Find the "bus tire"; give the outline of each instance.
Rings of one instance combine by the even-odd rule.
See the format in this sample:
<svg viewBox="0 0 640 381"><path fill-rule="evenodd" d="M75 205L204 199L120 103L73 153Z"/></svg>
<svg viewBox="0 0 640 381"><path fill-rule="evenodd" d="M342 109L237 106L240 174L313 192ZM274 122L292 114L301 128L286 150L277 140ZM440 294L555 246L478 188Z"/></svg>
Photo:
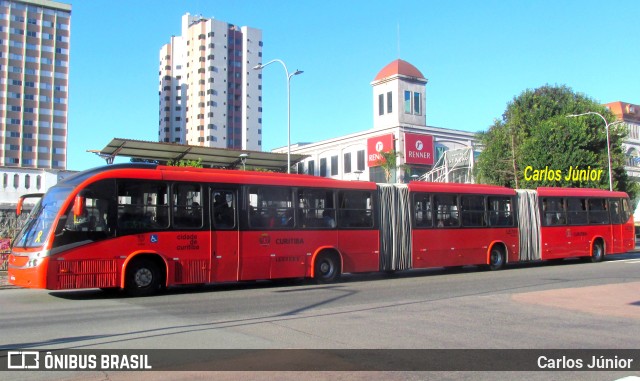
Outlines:
<svg viewBox="0 0 640 381"><path fill-rule="evenodd" d="M147 258L139 258L131 261L127 268L126 274L125 289L128 294L132 296L147 296L157 293L163 286L163 279L162 274L157 264L153 261Z"/></svg>
<svg viewBox="0 0 640 381"><path fill-rule="evenodd" d="M605 254L604 246L602 242L600 241L596 241L593 246L591 256L587 258L590 262L595 263L603 261Z"/></svg>
<svg viewBox="0 0 640 381"><path fill-rule="evenodd" d="M489 258L489 262L488 266L489 270L493 271L503 269L505 262L505 254L503 249L500 246L496 245L491 248Z"/></svg>
<svg viewBox="0 0 640 381"><path fill-rule="evenodd" d="M314 268L314 277L317 283L322 284L331 283L339 278L341 269L339 257L336 253L330 252L323 252L318 255L315 261Z"/></svg>

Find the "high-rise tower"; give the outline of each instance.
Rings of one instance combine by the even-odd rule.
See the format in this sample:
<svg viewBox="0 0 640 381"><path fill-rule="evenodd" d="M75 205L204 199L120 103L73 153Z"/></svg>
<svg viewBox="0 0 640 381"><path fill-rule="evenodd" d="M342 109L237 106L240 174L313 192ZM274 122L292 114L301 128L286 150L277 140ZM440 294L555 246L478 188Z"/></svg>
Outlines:
<svg viewBox="0 0 640 381"><path fill-rule="evenodd" d="M65 169L67 158L67 135L69 56L71 5L47 0L0 0L0 166L51 169Z"/></svg>
<svg viewBox="0 0 640 381"><path fill-rule="evenodd" d="M171 36L171 41L160 49L159 82L160 109L159 116L159 141L211 147L252 150L262 150L262 81L260 72L251 69L262 62L262 31L244 26L239 27L222 21L185 14L182 18L182 36Z"/></svg>

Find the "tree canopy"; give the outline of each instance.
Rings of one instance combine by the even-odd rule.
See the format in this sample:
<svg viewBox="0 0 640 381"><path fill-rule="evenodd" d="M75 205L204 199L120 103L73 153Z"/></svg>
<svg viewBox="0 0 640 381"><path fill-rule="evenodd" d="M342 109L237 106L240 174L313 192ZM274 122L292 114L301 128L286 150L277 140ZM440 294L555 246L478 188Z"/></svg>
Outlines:
<svg viewBox="0 0 640 381"><path fill-rule="evenodd" d="M597 115L569 116L592 112L600 113L611 125L616 118L602 105L582 94L576 93L566 86L547 86L525 91L508 104L501 120L496 119L488 131L478 134L479 141L484 147L476 167L478 182L518 188L535 188L541 186L587 187L609 189L609 180L606 130L604 121ZM627 191L633 199L637 192L637 184L631 181L624 169L625 155L621 144L628 131L623 125L615 124L609 128L613 190Z"/></svg>

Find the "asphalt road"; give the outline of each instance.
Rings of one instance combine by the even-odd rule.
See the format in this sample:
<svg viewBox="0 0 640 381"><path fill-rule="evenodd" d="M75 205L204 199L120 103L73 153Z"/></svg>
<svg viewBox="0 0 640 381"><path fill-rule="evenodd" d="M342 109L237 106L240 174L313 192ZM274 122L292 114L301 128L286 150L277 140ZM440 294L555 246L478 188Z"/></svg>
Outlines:
<svg viewBox="0 0 640 381"><path fill-rule="evenodd" d="M56 292L10 288L0 291L0 349L137 349L174 348L197 349L276 349L281 348L392 349L640 349L640 254L629 254L597 264L585 264L575 261L515 266L499 272L480 271L473 266L454 272L440 269L393 274L371 274L346 276L338 284L316 285L301 281L283 282L257 282L227 285L175 288L161 295L147 298L130 298L89 290ZM475 380L504 379L613 380L632 375L627 372L359 372L307 372L302 375L308 379L471 379ZM215 372L215 379L300 379L299 372ZM105 379L105 373L11 373L11 379ZM204 373L154 373L157 379L201 379ZM115 372L107 374L109 379L139 379L140 373Z"/></svg>

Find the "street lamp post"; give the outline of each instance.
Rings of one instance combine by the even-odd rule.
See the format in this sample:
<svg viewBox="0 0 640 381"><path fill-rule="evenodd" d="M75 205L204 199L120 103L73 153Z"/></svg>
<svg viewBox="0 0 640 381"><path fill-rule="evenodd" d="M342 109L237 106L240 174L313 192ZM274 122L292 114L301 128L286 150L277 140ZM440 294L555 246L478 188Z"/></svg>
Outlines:
<svg viewBox="0 0 640 381"><path fill-rule="evenodd" d="M610 135L609 133L610 127L616 124L622 123L624 121L617 121L610 124L608 122L604 116L597 112L590 112L592 111L584 113L571 115L567 117L578 117L588 115L596 115L600 117L605 123L607 143L608 166L609 178L609 188L611 192L613 190L612 181L611 157L610 146Z"/></svg>
<svg viewBox="0 0 640 381"><path fill-rule="evenodd" d="M291 136L290 115L290 85L291 77L298 75L303 73L303 71L297 70L293 73L289 73L288 69L283 61L279 59L275 59L270 61L265 64L259 64L252 68L255 70L261 70L272 63L276 62L280 63L283 67L285 71L287 79L287 121L288 129L287 152L287 173L291 173L291 141L290 134Z"/></svg>
<svg viewBox="0 0 640 381"><path fill-rule="evenodd" d="M240 160L243 167L243 171L246 170L246 161L249 155L245 153L239 155Z"/></svg>

